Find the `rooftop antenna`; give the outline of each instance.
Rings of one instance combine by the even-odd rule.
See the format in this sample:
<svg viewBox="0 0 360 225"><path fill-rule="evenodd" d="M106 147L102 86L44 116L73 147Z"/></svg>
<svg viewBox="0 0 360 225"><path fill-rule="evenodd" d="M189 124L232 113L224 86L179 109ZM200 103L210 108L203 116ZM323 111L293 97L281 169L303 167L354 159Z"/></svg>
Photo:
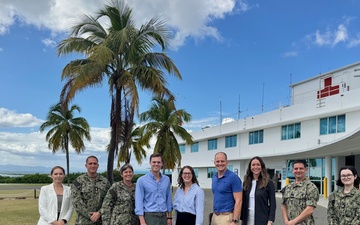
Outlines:
<svg viewBox="0 0 360 225"><path fill-rule="evenodd" d="M241 117L240 104L240 93L239 95L238 108L238 119L239 121Z"/></svg>
<svg viewBox="0 0 360 225"><path fill-rule="evenodd" d="M262 98L262 113L264 110L264 87L265 85L263 81L263 85Z"/></svg>
<svg viewBox="0 0 360 225"><path fill-rule="evenodd" d="M288 104L291 105L291 97L292 83L292 73L290 73L289 77L290 81L289 90L289 100Z"/></svg>
<svg viewBox="0 0 360 225"><path fill-rule="evenodd" d="M220 126L222 123L222 108L221 95L220 98Z"/></svg>

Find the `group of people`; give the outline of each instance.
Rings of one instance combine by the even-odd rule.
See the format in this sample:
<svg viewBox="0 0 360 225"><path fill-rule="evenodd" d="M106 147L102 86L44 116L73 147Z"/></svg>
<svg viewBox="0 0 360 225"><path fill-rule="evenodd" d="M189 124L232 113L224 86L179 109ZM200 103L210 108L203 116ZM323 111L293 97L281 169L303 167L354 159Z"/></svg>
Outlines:
<svg viewBox="0 0 360 225"><path fill-rule="evenodd" d="M237 225L241 219L243 225L273 225L275 220L276 201L275 198L275 185L271 181L264 162L261 158L257 156L252 158L249 163L242 183L241 179L235 174L227 169L227 155L223 152L215 153L215 166L217 170L212 179L212 189L214 196L214 210L210 225ZM294 182L286 186L281 190L282 198L281 209L284 225L315 225L313 214L319 199L319 191L315 184L306 178L308 166L305 160L294 160L292 167L292 172L295 178ZM359 187L360 179L356 170L353 166L346 166L339 169L339 178L336 183L340 188L329 195L327 214L328 225L360 225L360 192Z"/></svg>
<svg viewBox="0 0 360 225"><path fill-rule="evenodd" d="M200 188L194 171L191 166L184 166L181 170L178 179L179 186L172 201L171 185L169 177L160 173L163 166L163 159L161 154L155 153L150 156L150 172L146 174L138 179L136 185L132 181L134 174L133 167L129 164L123 165L120 169L122 180L111 185L106 178L97 173L99 166L97 157L93 156L87 157L85 166L88 172L75 179L70 188L62 184L65 176L65 169L59 166L55 166L50 173L53 183L42 187L40 192L39 201L39 208L40 218L37 225L66 225L72 216L74 209L77 214L75 225L173 225L173 208L175 211L175 225L200 225L203 223L204 205L204 191Z"/></svg>
<svg viewBox="0 0 360 225"><path fill-rule="evenodd" d="M214 164L218 172L212 176L212 190L214 198L213 203L214 213L213 211L210 223L212 225L237 225L241 219L242 225L272 225L275 220L276 201L275 198L275 187L270 178L263 160L259 157L252 158L249 163L243 181L233 172L227 169L228 161L226 153L222 152L215 153Z"/></svg>
<svg viewBox="0 0 360 225"><path fill-rule="evenodd" d="M135 185L132 181L134 174L133 167L129 164L123 165L120 170L122 180L111 185L106 178L97 173L99 167L98 160L95 156L88 156L85 166L88 172L76 178L70 188L62 184L66 172L61 166L55 166L51 171L52 184L41 187L39 199L39 208L40 218L37 225L66 225L72 216L73 210L77 213L75 225L173 225L173 220L175 225L199 225L203 223L205 195L197 180L194 170L191 166L185 166L181 169L177 180L178 187L172 200L171 185L169 177L161 173L164 163L161 154L155 153L150 156L150 172L140 177ZM267 171L264 161L258 156L252 158L249 163L243 181L233 172L227 169L228 161L226 153L219 152L214 155L214 164L217 171L212 177L213 211L209 217L211 225L236 225L240 223L244 225L273 225L275 221L276 202L275 193L275 186ZM313 213L319 199L318 187L306 178L307 164L305 160L295 160L293 164L292 172L295 178L294 182L281 189L282 197L281 209L284 225L311 225L315 224ZM360 224L360 194L359 187L360 179L354 167L349 166L339 169L339 178L336 183L341 188L330 195L328 209L328 221L330 225L337 225Z"/></svg>

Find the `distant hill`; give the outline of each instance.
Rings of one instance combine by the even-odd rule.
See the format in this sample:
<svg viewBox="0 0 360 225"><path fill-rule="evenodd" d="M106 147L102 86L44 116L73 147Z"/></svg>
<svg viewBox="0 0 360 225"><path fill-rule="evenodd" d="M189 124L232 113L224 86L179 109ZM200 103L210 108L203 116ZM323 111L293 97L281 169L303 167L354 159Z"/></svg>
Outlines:
<svg viewBox="0 0 360 225"><path fill-rule="evenodd" d="M35 173L44 174L49 174L51 170L51 167L37 166L24 166L18 165L9 164L5 165L0 165L0 174L37 174ZM134 167L134 173L137 174L145 174L150 171L148 170L150 169L138 168ZM70 169L70 173L79 172L86 172L86 168L82 169L73 168L73 172L71 167ZM171 171L166 170L166 174L171 174ZM101 173L105 171L99 169L98 172Z"/></svg>
<svg viewBox="0 0 360 225"><path fill-rule="evenodd" d="M0 165L0 173L11 174L37 174L35 173L44 174L49 174L51 169L50 167L36 166L24 166L18 165L8 164L6 165Z"/></svg>

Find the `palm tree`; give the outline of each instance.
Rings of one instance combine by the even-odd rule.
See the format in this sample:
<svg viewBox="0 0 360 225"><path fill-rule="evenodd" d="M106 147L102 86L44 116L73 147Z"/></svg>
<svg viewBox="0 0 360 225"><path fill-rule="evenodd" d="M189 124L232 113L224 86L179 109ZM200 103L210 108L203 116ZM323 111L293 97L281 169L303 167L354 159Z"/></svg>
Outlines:
<svg viewBox="0 0 360 225"><path fill-rule="evenodd" d="M124 105L125 113L123 124L121 127L121 144L120 151L115 153L118 155L118 162L117 167L119 168L121 162L130 163L131 153L134 153L137 163L141 165L144 158L146 158L146 151L143 146L150 148L149 142L143 139L143 136L139 127L136 127L136 125L133 121L134 114L134 110L130 108L126 100Z"/></svg>
<svg viewBox="0 0 360 225"><path fill-rule="evenodd" d="M82 117L74 117L74 111L77 110L80 114L81 108L77 105L72 105L69 111L68 107L58 102L58 104L51 106L47 116L47 121L43 123L40 127L40 132L43 132L46 128L50 128L46 135L46 140L48 143L48 148L51 149L54 154L60 149L66 153L67 177L67 182L70 186L69 178L69 142L77 153L83 152L85 149L85 145L83 139L85 138L89 141L91 140L89 123Z"/></svg>
<svg viewBox="0 0 360 225"><path fill-rule="evenodd" d="M68 102L74 97L76 93L90 87L100 86L104 80L107 80L111 99L110 120L111 133L108 156L107 169L109 182L113 184L113 175L114 155L119 149L121 142L122 128L125 115L122 102L127 100L131 109L138 114L139 100L138 87L158 95L173 96L167 88L167 84L163 70L181 80L181 75L174 63L165 53L168 46L168 38L170 33L162 20L156 17L151 19L140 27L136 28L131 9L121 0L113 0L109 5L105 5L104 9L100 10L95 17L85 15L77 26L72 27L70 37L63 40L57 46L59 56L76 52L84 54L85 58L72 61L65 66L62 73L62 79L67 79L61 94L62 101ZM108 27L103 27L100 21L107 21ZM151 52L160 47L161 52Z"/></svg>
<svg viewBox="0 0 360 225"><path fill-rule="evenodd" d="M161 153L164 160L164 166L163 170L168 169L174 169L176 165L181 166L181 154L178 142L175 135L177 135L187 142L187 144L193 144L192 137L182 126L183 121L188 123L191 119L191 115L184 110L177 110L174 103L174 98L171 97L167 99L165 98L156 97L152 99L152 104L149 110L140 114L140 122L148 122L141 128L144 130L144 134L143 138L149 141L154 135L157 139L154 148L154 153Z"/></svg>

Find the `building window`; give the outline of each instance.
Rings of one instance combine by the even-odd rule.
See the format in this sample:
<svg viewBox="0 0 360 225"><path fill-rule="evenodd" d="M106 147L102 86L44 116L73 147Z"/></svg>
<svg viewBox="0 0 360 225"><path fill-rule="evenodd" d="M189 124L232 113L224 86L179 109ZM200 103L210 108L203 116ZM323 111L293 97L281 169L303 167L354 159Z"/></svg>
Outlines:
<svg viewBox="0 0 360 225"><path fill-rule="evenodd" d="M300 138L301 136L301 123L294 123L296 124L291 124L283 126L282 125L282 129L281 140L285 140L292 139Z"/></svg>
<svg viewBox="0 0 360 225"><path fill-rule="evenodd" d="M211 167L207 168L207 178L212 178L213 175L217 173L217 171L215 167ZM228 165L227 168L228 170L233 171L233 165ZM195 173L196 175L196 172Z"/></svg>
<svg viewBox="0 0 360 225"><path fill-rule="evenodd" d="M195 143L191 145L191 152L198 152L199 148L199 142L195 142Z"/></svg>
<svg viewBox="0 0 360 225"><path fill-rule="evenodd" d="M212 140L208 140L208 150L213 150L217 149L217 139L210 139Z"/></svg>
<svg viewBox="0 0 360 225"><path fill-rule="evenodd" d="M196 177L198 177L198 168L193 168L194 172Z"/></svg>
<svg viewBox="0 0 360 225"><path fill-rule="evenodd" d="M249 143L250 145L255 144L263 143L263 130L259 130L259 131L250 132L249 135Z"/></svg>
<svg viewBox="0 0 360 225"><path fill-rule="evenodd" d="M231 136L227 136L225 139L225 148L234 147L237 145L237 135L233 135Z"/></svg>
<svg viewBox="0 0 360 225"><path fill-rule="evenodd" d="M335 133L345 132L345 115L338 115L340 116L335 116L323 118L320 119L320 135L330 134Z"/></svg>
<svg viewBox="0 0 360 225"><path fill-rule="evenodd" d="M207 168L207 178L212 178L212 177L217 171L215 167L209 167L211 168Z"/></svg>
<svg viewBox="0 0 360 225"><path fill-rule="evenodd" d="M180 146L179 144L179 149L181 154L185 154L185 146L186 145L182 144Z"/></svg>

